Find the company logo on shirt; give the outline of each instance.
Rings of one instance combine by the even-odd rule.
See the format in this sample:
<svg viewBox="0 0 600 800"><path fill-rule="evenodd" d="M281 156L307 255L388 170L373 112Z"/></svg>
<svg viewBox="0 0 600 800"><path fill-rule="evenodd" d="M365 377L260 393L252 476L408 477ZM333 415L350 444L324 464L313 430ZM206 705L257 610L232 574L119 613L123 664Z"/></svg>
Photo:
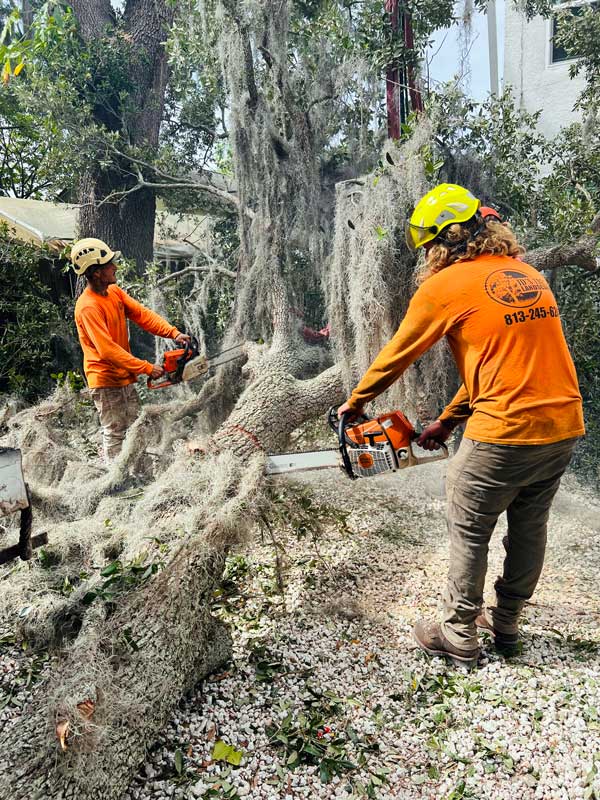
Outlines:
<svg viewBox="0 0 600 800"><path fill-rule="evenodd" d="M546 282L541 278L533 277L517 269L497 270L488 275L485 282L485 289L490 298L503 305L515 308L524 308L535 304L540 298L542 291L547 288Z"/></svg>

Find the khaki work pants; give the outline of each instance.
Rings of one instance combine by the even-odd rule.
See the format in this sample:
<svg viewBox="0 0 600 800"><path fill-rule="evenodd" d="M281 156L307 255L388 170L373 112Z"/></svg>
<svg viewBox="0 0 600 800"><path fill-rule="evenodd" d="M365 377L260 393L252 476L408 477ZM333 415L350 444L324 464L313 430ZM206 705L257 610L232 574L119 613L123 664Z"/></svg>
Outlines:
<svg viewBox="0 0 600 800"><path fill-rule="evenodd" d="M90 389L90 393L99 415L102 432L105 462L110 462L120 453L127 430L136 419L139 413L140 403L135 384L119 387L103 387Z"/></svg>
<svg viewBox="0 0 600 800"><path fill-rule="evenodd" d="M545 554L547 523L551 504L563 474L570 461L576 438L545 445L528 445L512 446L483 443L463 438L458 451L449 464L446 484L448 508L447 515L450 540L450 559L448 581L443 596L442 632L454 646L467 650L477 647L477 633L475 620L482 607L489 542L499 516L506 511L509 531L503 541L505 552L503 574L495 581L496 605L487 608L488 619L499 632L517 633L520 610L533 593L541 573Z"/></svg>

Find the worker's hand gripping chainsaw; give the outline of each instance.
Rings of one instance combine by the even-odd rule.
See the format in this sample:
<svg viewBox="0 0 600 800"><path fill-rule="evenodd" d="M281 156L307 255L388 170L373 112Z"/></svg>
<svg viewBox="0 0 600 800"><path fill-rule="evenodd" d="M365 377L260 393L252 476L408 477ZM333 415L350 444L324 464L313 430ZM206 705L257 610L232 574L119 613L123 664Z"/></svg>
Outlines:
<svg viewBox="0 0 600 800"><path fill-rule="evenodd" d="M200 355L197 339L193 336L186 343L184 348L168 350L163 354L163 364L164 376L160 383L155 383L148 377L147 385L149 389L160 389L180 383L189 381L206 373L209 369L220 366L244 355L241 344L228 348L213 356Z"/></svg>
<svg viewBox="0 0 600 800"><path fill-rule="evenodd" d="M339 467L352 479L377 475L448 458L447 445L440 443L443 452L433 455L416 445L417 433L406 417L399 411L390 412L373 419L363 415L359 421L349 422L351 414L345 414L338 420L336 408L331 408L328 415L328 423L338 438L338 449L271 455L267 457L266 468L267 474L281 474L290 472Z"/></svg>

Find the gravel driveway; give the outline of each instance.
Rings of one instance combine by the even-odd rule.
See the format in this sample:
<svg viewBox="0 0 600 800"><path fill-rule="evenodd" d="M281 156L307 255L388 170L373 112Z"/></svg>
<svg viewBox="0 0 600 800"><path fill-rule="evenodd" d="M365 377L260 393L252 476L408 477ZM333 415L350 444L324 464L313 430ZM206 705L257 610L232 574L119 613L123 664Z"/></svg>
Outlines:
<svg viewBox="0 0 600 800"><path fill-rule="evenodd" d="M448 551L443 498L444 464L431 464L394 476L351 482L330 471L307 473L296 480L280 479L272 484L280 514L242 553L232 555L223 592L216 605L233 629L235 660L227 671L204 682L181 706L127 793L126 800L160 798L241 798L291 800L297 798L487 798L491 800L600 798L600 505L573 483L564 482L551 519L547 561L540 585L523 618L523 654L507 661L486 642L478 670L466 674L416 650L410 630L420 616L434 617L446 572ZM487 586L490 590L503 558L501 522L492 542Z"/></svg>

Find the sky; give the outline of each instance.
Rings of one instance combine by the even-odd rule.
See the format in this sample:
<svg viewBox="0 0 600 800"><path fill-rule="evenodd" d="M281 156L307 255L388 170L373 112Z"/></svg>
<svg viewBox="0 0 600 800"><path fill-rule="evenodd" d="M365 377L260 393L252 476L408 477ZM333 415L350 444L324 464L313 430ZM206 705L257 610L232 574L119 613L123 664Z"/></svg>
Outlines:
<svg viewBox="0 0 600 800"><path fill-rule="evenodd" d="M486 15L478 12L474 15L472 26L472 42L468 63L470 70L464 77L464 88L477 100L483 100L490 89L490 80ZM429 71L430 80L444 82L452 79L460 70L460 50L458 34L459 30L458 25L454 25L449 29L437 32L434 37L434 42L428 53ZM503 72L504 0L497 0L496 8L499 64L499 76L501 81Z"/></svg>

